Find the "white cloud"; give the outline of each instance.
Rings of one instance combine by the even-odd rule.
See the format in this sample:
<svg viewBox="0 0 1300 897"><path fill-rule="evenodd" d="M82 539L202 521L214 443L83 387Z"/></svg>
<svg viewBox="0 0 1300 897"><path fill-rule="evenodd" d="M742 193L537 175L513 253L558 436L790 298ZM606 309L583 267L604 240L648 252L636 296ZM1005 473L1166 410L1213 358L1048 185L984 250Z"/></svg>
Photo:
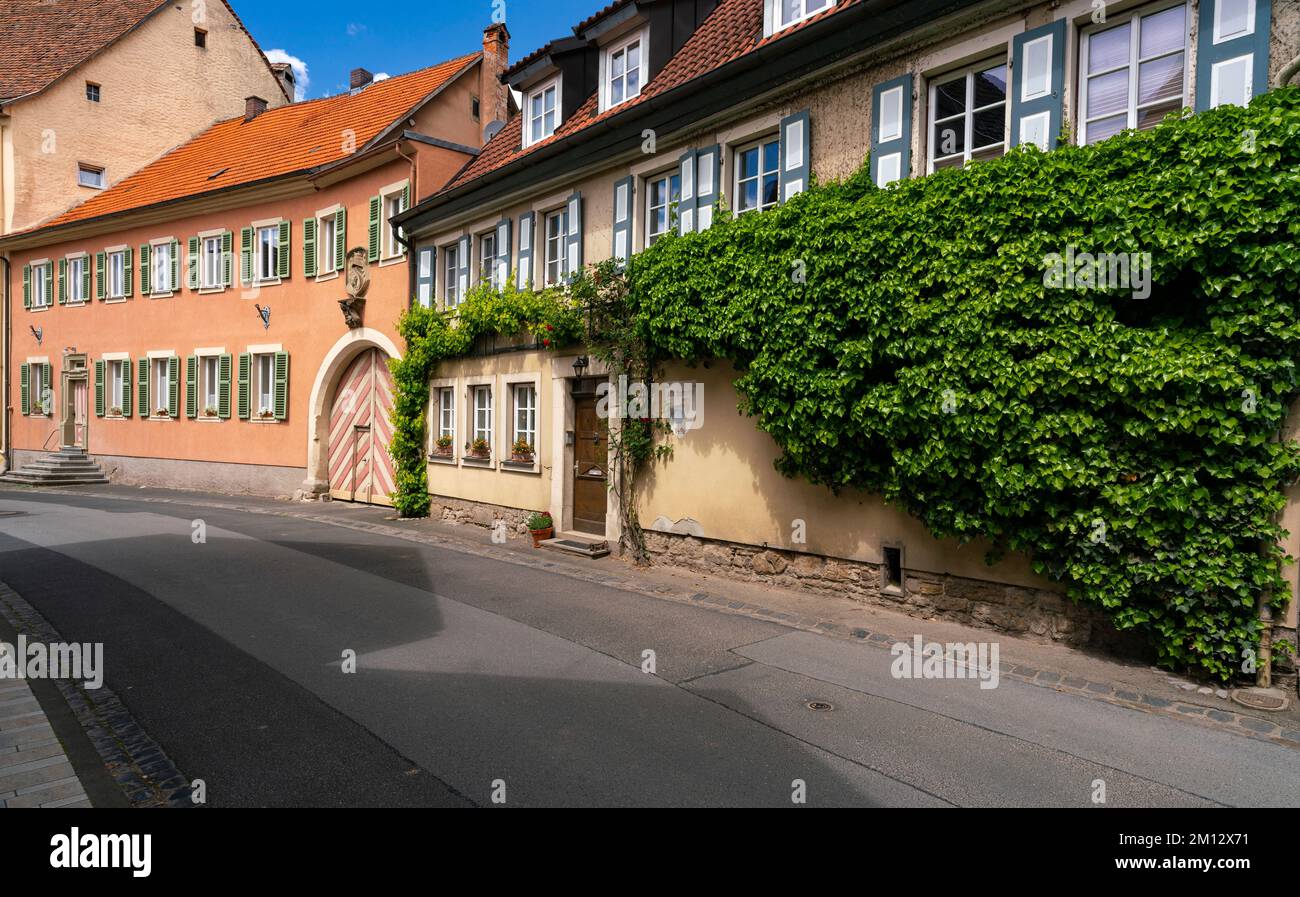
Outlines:
<svg viewBox="0 0 1300 897"><path fill-rule="evenodd" d="M310 82L308 66L303 60L288 53L282 49L273 49L266 52L267 59L272 63L288 63L291 67L295 77L295 101L300 101L306 98Z"/></svg>
<svg viewBox="0 0 1300 897"><path fill-rule="evenodd" d="M350 37L354 37L364 33L367 29L367 25L356 23L347 23L346 32Z"/></svg>

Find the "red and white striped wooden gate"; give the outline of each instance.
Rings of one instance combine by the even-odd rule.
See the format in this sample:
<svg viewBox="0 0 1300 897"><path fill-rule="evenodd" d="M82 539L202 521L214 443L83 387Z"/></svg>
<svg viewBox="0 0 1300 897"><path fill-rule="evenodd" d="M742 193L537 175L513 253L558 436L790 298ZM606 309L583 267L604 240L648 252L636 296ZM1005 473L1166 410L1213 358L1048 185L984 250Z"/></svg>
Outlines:
<svg viewBox="0 0 1300 897"><path fill-rule="evenodd" d="M381 350L371 349L356 358L345 372L336 389L331 411L329 446L329 479L331 496L337 499L375 504L391 505L391 494L395 488L394 467L389 451L394 388L386 356Z"/></svg>

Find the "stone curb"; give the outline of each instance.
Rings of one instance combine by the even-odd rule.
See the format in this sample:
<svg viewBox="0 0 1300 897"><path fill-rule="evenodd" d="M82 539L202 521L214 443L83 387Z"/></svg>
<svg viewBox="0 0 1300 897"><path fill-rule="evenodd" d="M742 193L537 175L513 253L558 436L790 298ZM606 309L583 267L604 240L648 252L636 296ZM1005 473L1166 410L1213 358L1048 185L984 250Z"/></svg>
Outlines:
<svg viewBox="0 0 1300 897"><path fill-rule="evenodd" d="M142 729L112 690L106 686L90 691L78 682L60 679L55 681L62 695L110 773L132 806L148 808L159 807L192 808L190 780L181 774L159 745ZM0 613L17 629L32 639L49 644L65 642L47 620L7 584L0 580Z"/></svg>
<svg viewBox="0 0 1300 897"><path fill-rule="evenodd" d="M747 602L662 585L648 586L633 579L546 560L530 561L513 551L435 533L415 534L393 525L339 519L315 510L282 510L218 501L198 495L192 498L170 498L131 496L45 488L43 493L161 504L194 505L226 510L305 520L387 536L529 568L540 568L579 580L685 604L707 605L712 609L824 635L863 642L883 648L912 640L828 621L811 616L779 612ZM1300 750L1300 730L1288 728L1258 717L1177 701L1105 682L1088 680L1057 670L1042 670L1021 664L1001 663L1000 674L1023 683L1104 702L1145 713L1162 715L1241 736ZM6 486L2 491L19 491Z"/></svg>

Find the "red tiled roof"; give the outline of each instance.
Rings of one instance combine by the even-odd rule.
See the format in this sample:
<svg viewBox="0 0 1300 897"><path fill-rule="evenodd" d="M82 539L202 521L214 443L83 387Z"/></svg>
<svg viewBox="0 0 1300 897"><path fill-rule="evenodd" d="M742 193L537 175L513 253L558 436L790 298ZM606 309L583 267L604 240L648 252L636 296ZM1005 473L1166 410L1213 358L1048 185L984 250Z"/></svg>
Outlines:
<svg viewBox="0 0 1300 897"><path fill-rule="evenodd" d="M223 121L100 194L31 230L40 230L208 193L323 167L352 155L344 143L349 133L356 136L352 145L359 150L481 57L478 52L419 71L377 82L360 92L293 104L270 110L247 122L242 117Z"/></svg>
<svg viewBox="0 0 1300 897"><path fill-rule="evenodd" d="M823 12L768 38L763 38L763 0L721 0L718 6L656 76L644 86L639 96L603 113L599 112L598 92L593 92L571 117L560 125L552 137L522 149L522 114L514 117L441 192L447 192L526 156L549 144L580 132L602 120L624 112L653 97L680 86L802 28L856 5L863 0L841 0Z"/></svg>
<svg viewBox="0 0 1300 897"><path fill-rule="evenodd" d="M40 91L125 35L168 3L163 0L4 0L0 5L0 102L15 99ZM222 0L255 47L256 42L227 2Z"/></svg>

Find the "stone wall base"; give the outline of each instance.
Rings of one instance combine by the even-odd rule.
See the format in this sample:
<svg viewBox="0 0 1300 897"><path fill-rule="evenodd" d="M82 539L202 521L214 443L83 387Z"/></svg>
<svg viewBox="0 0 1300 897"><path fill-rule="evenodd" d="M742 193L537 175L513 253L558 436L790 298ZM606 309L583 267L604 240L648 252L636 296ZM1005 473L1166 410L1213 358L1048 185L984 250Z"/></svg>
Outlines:
<svg viewBox="0 0 1300 897"><path fill-rule="evenodd" d="M496 529L499 521L504 522L504 530L509 538L530 537L526 521L533 512L514 508L431 494L429 518L456 525L475 525L491 530Z"/></svg>
<svg viewBox="0 0 1300 897"><path fill-rule="evenodd" d="M118 456L89 453L88 457L97 464L113 484L154 487L183 490L276 497L292 497L302 486L304 468L171 459ZM13 453L15 467L22 467L51 453L16 449Z"/></svg>
<svg viewBox="0 0 1300 897"><path fill-rule="evenodd" d="M1144 641L1134 633L1119 633L1099 611L1076 604L1059 592L907 570L902 589L886 587L880 565L658 532L646 532L646 545L655 563L667 564L738 580L849 598L867 604L891 608L922 619L940 619L1031 639L1080 647L1101 647L1111 653L1142 658L1148 653Z"/></svg>

